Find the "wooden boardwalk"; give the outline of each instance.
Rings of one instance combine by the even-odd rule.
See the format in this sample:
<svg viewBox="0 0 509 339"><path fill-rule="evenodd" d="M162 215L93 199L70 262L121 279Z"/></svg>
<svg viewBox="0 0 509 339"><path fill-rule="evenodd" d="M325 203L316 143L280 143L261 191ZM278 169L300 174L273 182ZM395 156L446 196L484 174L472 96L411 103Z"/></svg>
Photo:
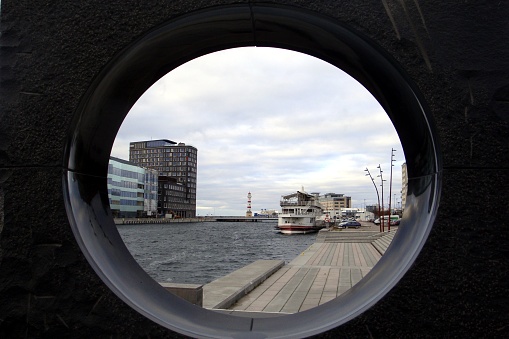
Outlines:
<svg viewBox="0 0 509 339"><path fill-rule="evenodd" d="M363 278L379 260L395 234L395 230L388 233L353 231L347 230L340 232L323 232L317 237L317 241L298 257L280 269L247 295L228 309L233 311L254 312L289 313L296 313L320 305L337 297L349 289Z"/></svg>

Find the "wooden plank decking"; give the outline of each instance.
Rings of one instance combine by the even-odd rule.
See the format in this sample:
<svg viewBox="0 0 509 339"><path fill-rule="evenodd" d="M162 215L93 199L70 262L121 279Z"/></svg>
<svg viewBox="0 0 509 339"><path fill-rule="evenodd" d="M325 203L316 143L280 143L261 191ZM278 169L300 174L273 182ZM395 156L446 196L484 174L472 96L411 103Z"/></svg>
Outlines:
<svg viewBox="0 0 509 339"><path fill-rule="evenodd" d="M254 312L289 313L296 313L320 305L337 297L349 289L363 278L373 267L378 261L389 245L395 232L383 233L365 232L345 231L340 235L332 233L318 235L316 243L311 246L298 257L280 269L247 295L228 309L233 311ZM332 238L334 242L330 242Z"/></svg>

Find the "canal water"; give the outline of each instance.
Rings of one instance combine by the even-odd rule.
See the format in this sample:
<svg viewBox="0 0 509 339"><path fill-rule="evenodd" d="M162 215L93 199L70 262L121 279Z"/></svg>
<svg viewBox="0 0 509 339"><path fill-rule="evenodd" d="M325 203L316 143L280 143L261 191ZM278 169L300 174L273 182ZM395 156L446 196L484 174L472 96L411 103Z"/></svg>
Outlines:
<svg viewBox="0 0 509 339"><path fill-rule="evenodd" d="M283 235L274 231L277 222L198 222L191 223L148 224L144 225L118 225L118 230L126 245L136 261L152 278L159 282L190 283L205 284L210 282L260 259L279 259L288 262L292 260L313 244L316 238L316 234L294 235Z"/></svg>

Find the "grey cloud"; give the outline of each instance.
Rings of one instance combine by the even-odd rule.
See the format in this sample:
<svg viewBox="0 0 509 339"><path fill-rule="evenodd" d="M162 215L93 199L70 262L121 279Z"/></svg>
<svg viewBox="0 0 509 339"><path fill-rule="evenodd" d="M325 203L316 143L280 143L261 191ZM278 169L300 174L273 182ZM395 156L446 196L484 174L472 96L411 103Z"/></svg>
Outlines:
<svg viewBox="0 0 509 339"><path fill-rule="evenodd" d="M114 156L127 159L129 141L166 138L198 147L198 211L223 210L225 214L245 214L247 191L253 193L253 210L264 208L278 208L280 196L304 187L308 191L336 192L351 195L355 205L365 200L374 204L376 197L371 181L364 176L364 168L369 165L373 171L380 162L389 172L390 148L400 149L397 160L403 162L400 142L385 112L366 90L343 72L319 60L293 52L258 48L224 51L200 58L178 68L155 84L134 106L120 130L112 152ZM401 171L399 162L397 173L400 182Z"/></svg>

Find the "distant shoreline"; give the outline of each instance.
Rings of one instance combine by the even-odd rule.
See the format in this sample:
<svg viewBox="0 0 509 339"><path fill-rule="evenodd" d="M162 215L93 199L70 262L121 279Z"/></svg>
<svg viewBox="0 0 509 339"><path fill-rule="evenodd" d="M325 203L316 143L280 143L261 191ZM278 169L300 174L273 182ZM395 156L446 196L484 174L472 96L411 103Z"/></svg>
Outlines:
<svg viewBox="0 0 509 339"><path fill-rule="evenodd" d="M208 222L277 222L277 218L259 217L230 216L229 216L208 216L204 217L184 218L114 218L115 225L125 225L148 224L156 224L179 223L185 223Z"/></svg>
<svg viewBox="0 0 509 339"><path fill-rule="evenodd" d="M115 225L123 225L144 224L162 224L179 222L182 223L212 221L207 219L199 217L194 218L180 218L176 219L170 218L114 218Z"/></svg>

